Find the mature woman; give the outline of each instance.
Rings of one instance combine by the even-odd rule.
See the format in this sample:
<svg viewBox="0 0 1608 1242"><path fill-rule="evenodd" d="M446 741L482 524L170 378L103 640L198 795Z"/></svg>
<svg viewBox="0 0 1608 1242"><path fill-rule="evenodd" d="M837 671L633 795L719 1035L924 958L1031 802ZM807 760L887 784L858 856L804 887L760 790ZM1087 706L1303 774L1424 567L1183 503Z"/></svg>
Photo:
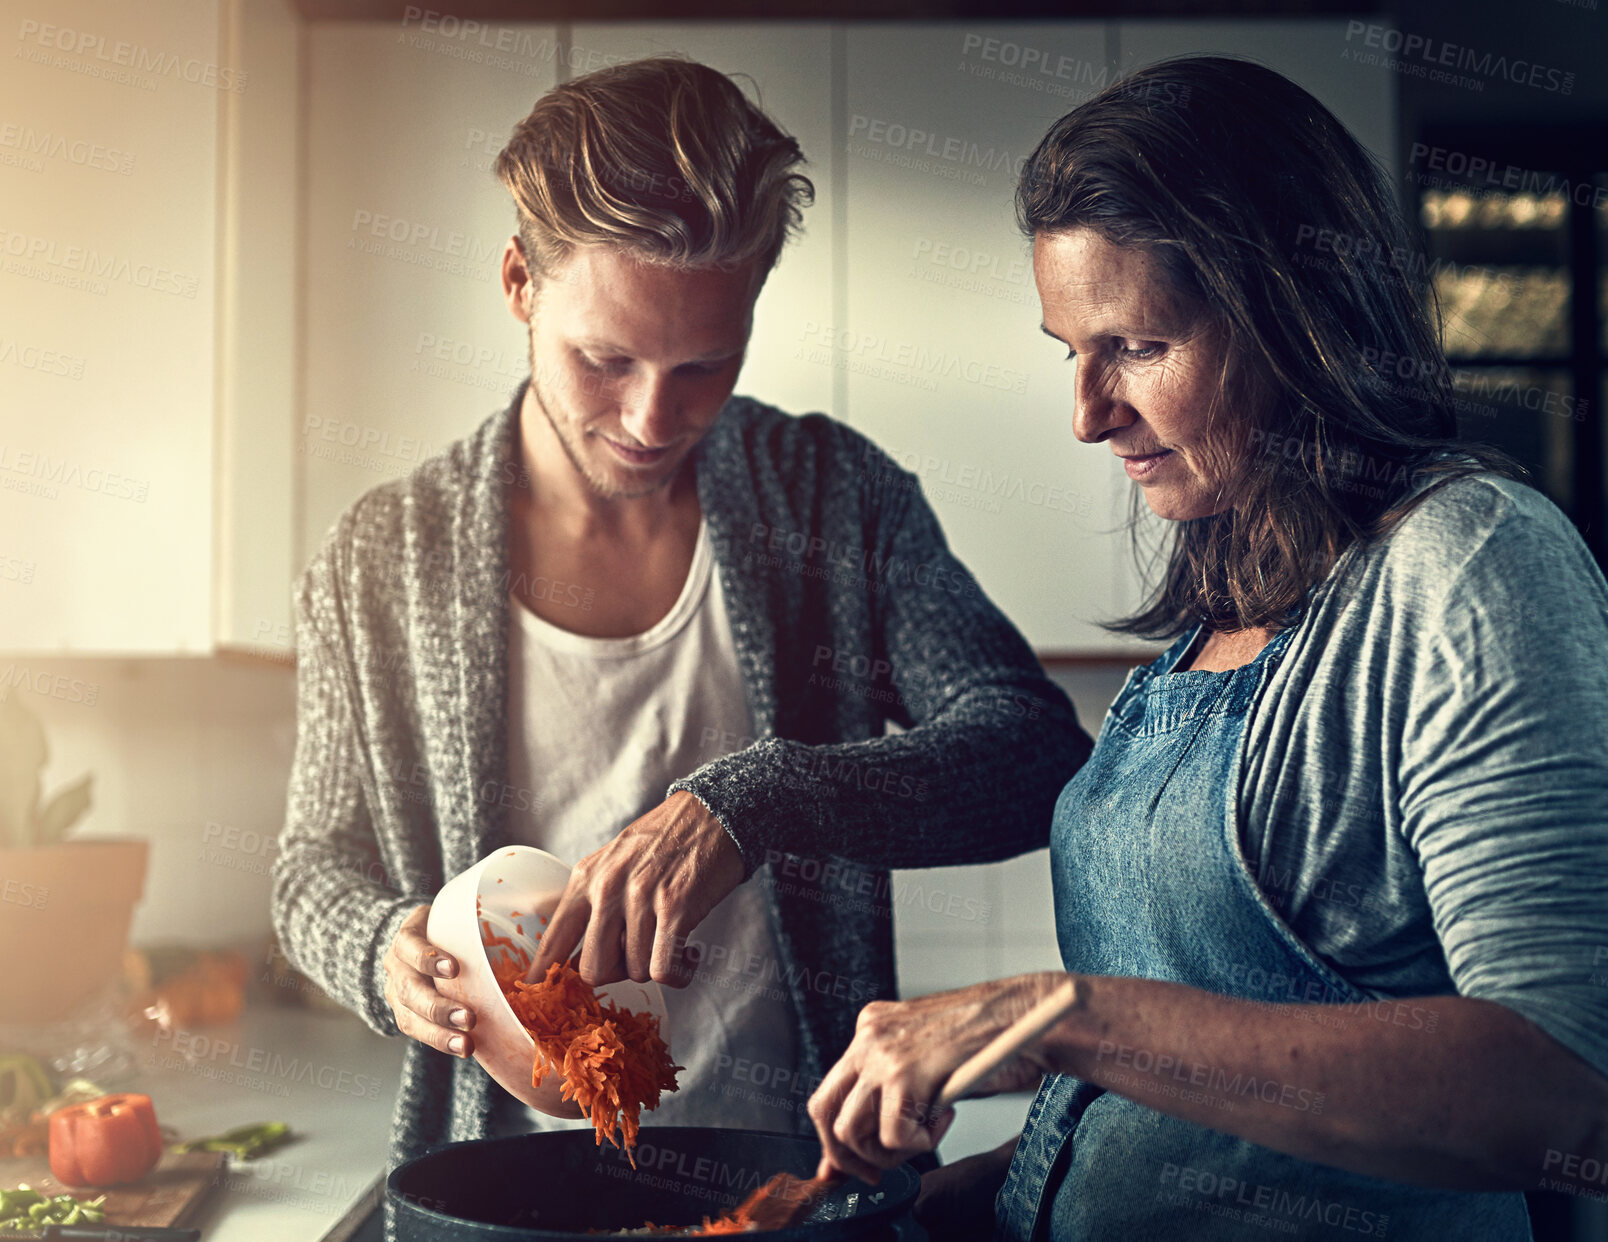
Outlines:
<svg viewBox="0 0 1608 1242"><path fill-rule="evenodd" d="M1170 556L1151 604L1119 628L1176 641L1129 678L1106 717L1093 756L1063 791L1054 815L1051 856L1060 951L1079 998L1069 1015L987 1085L995 1091L1044 1079L1017 1144L935 1175L998 1189L993 1226L1001 1239L1247 1236L1253 1223L1287 1235L1484 1239L1528 1237L1523 1186L1588 1185L1608 1146L1608 585L1563 515L1486 453L1455 444L1451 383L1384 174L1321 103L1271 70L1226 59L1193 57L1139 72L1055 123L1024 170L1017 197L1049 335L1067 346L1074 435L1111 451L1170 530ZM948 1121L925 1113L955 1068L1067 976L1037 973L863 1011L854 1042L809 1105L832 1165L866 1177L936 1143Z"/></svg>

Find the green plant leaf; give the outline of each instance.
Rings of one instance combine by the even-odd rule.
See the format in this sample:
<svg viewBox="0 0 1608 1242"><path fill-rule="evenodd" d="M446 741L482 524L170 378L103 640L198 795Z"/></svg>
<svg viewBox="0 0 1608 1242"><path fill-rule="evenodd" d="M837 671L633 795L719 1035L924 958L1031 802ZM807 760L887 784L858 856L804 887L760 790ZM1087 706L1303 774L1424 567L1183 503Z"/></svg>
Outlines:
<svg viewBox="0 0 1608 1242"><path fill-rule="evenodd" d="M66 787L49 800L37 817L35 837L38 844L56 843L91 807L92 776L86 774L76 782Z"/></svg>

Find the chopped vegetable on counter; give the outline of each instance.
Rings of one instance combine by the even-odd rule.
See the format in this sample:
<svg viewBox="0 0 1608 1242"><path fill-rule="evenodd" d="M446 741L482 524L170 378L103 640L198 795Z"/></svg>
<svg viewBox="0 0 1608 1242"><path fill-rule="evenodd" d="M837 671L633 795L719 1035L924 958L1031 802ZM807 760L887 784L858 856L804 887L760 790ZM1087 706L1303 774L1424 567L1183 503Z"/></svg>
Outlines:
<svg viewBox="0 0 1608 1242"><path fill-rule="evenodd" d="M269 1153L291 1140L293 1136L289 1126L282 1122L262 1122L236 1128L222 1134L178 1143L173 1146L174 1152L213 1151L225 1152L237 1160L252 1160Z"/></svg>
<svg viewBox="0 0 1608 1242"><path fill-rule="evenodd" d="M598 1146L606 1137L630 1157L637 1138L641 1108L656 1109L663 1090L676 1091L676 1067L670 1059L668 1046L660 1035L657 1016L625 1010L598 996L569 963L552 963L545 978L531 985L516 977L499 976L499 983L511 1008L537 1045L531 1084L537 1087L549 1073L559 1072L565 1079L560 1098L574 1100L594 1125Z"/></svg>
<svg viewBox="0 0 1608 1242"><path fill-rule="evenodd" d="M237 951L204 951L172 946L129 951L124 958L124 976L136 993L130 1007L134 1015L154 1022L163 1030L212 1025L233 1021L241 1013L251 969L245 957Z"/></svg>
<svg viewBox="0 0 1608 1242"><path fill-rule="evenodd" d="M138 1181L153 1169L161 1158L163 1142L149 1095L127 1093L114 1095L57 1110L49 1117L49 1161L52 1173L65 1185L113 1185Z"/></svg>
<svg viewBox="0 0 1608 1242"><path fill-rule="evenodd" d="M0 1127L0 1158L24 1158L44 1154L48 1151L48 1122L43 1120L23 1120L9 1123Z"/></svg>
<svg viewBox="0 0 1608 1242"><path fill-rule="evenodd" d="M50 1225L83 1225L102 1224L106 1218L103 1206L105 1195L86 1201L65 1194L47 1198L25 1183L12 1190L0 1190L0 1232L40 1232Z"/></svg>
<svg viewBox="0 0 1608 1242"><path fill-rule="evenodd" d="M34 1056L18 1053L0 1054L0 1115L12 1109L30 1110L47 1100L54 1093L51 1078L45 1067Z"/></svg>

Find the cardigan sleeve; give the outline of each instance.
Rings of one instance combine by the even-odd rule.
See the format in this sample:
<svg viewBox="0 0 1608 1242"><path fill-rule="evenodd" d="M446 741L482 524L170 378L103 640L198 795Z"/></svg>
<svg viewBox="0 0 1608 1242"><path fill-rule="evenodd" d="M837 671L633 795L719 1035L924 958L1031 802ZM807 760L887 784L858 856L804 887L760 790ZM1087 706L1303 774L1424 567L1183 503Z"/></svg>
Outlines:
<svg viewBox="0 0 1608 1242"><path fill-rule="evenodd" d="M1449 581L1420 583L1420 596L1397 601L1419 613L1422 642L1388 690L1402 715L1399 769L1403 832L1420 861L1434 922L1458 993L1499 1003L1520 1012L1594 1066L1608 1073L1608 649L1608 590L1579 537L1550 505L1514 509L1493 526Z"/></svg>
<svg viewBox="0 0 1608 1242"><path fill-rule="evenodd" d="M322 989L382 1035L399 1034L384 992L383 958L402 921L415 906L430 900L402 896L389 884L380 855L361 778L368 766L352 701L353 680L344 645L338 643L339 585L332 567L337 544L333 537L303 576L297 592L297 735L284 825L273 870L272 911L275 929L288 959Z"/></svg>
<svg viewBox="0 0 1608 1242"><path fill-rule="evenodd" d="M815 745L769 737L740 752L714 760L670 787L692 792L712 811L738 846L748 872L783 856L844 859L869 869L927 867L1001 860L1046 845L1055 799L1093 747L1064 692L1048 679L1028 645L950 550L916 479L858 437L854 456L868 455L874 468L862 472L869 588L877 602L874 647L904 731L861 741Z"/></svg>

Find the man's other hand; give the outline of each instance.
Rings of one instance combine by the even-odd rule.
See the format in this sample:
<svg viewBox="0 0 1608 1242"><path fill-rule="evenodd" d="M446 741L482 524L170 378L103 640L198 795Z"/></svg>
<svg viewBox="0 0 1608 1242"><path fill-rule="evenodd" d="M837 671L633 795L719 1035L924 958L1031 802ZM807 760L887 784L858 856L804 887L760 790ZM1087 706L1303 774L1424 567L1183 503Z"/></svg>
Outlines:
<svg viewBox="0 0 1608 1242"><path fill-rule="evenodd" d="M431 906L422 904L411 911L403 921L383 960L386 975L385 996L402 1033L428 1046L454 1056L467 1056L473 1053L473 1039L467 1032L474 1026L474 1013L467 1005L437 991L436 980L455 980L459 972L455 959L431 945L425 934ZM449 983L448 990L457 990Z"/></svg>
<svg viewBox="0 0 1608 1242"><path fill-rule="evenodd" d="M595 987L628 978L638 982L654 981L680 987L692 981L692 967L682 959L687 940L711 910L743 881L744 867L736 846L709 810L693 794L681 790L629 825L610 843L579 861L568 884L549 921L527 979L540 978L552 962L567 960L580 948L579 973Z"/></svg>

